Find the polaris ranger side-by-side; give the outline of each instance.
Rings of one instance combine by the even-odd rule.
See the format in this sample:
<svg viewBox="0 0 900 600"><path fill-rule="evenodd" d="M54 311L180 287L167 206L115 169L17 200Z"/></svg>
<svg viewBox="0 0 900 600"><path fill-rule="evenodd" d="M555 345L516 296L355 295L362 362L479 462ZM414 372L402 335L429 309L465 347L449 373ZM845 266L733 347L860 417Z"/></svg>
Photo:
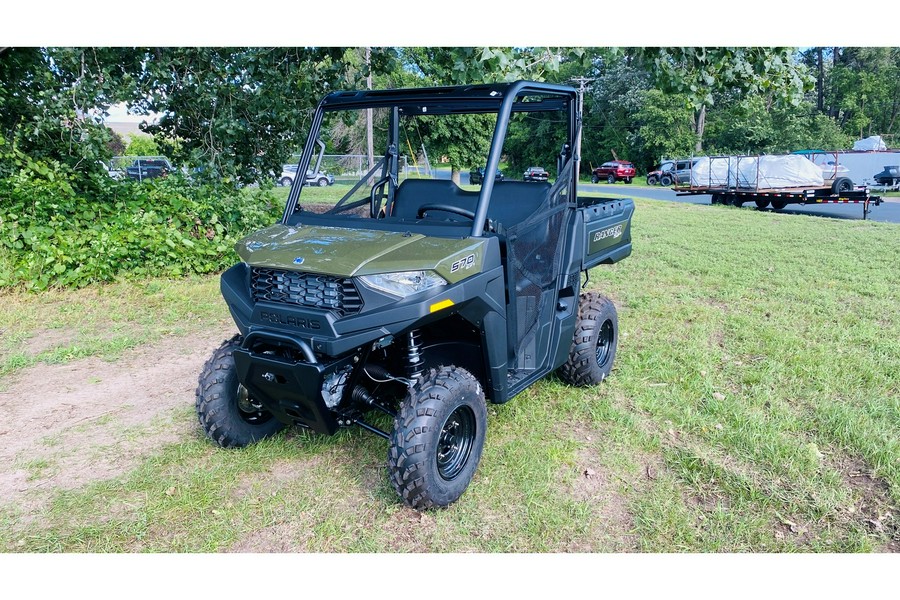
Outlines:
<svg viewBox="0 0 900 600"><path fill-rule="evenodd" d="M316 110L297 172L306 172L320 137L335 125L353 125L371 109L384 156L340 198L318 196L299 177L293 182L281 221L242 240L235 247L242 261L222 274L221 290L240 333L215 351L201 373L196 400L199 420L209 437L223 447L242 447L294 424L326 435L355 425L387 439L389 478L405 504L417 509L448 505L458 499L472 480L481 456L487 424L486 400L501 405L553 370L572 385L599 384L611 371L618 340L617 311L610 300L594 292L580 293L588 268L619 261L631 253L630 221L635 207L630 199L578 198L577 185L581 117L574 88L533 82L399 90L336 92L325 97ZM399 169L400 149L416 147L434 131L473 131L494 132L481 138L487 158L481 189L464 189L453 182ZM556 155L557 175L554 182L497 181L496 176L508 131L526 132L529 126ZM369 415L380 412L391 416L393 429L385 432ZM477 144L477 136L459 134L453 144Z"/></svg>

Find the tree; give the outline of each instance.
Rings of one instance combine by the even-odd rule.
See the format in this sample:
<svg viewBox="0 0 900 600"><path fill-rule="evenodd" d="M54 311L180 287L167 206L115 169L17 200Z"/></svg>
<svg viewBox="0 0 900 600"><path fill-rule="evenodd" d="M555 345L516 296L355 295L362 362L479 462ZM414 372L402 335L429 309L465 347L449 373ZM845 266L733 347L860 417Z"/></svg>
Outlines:
<svg viewBox="0 0 900 600"><path fill-rule="evenodd" d="M582 49L542 48L465 47L449 48L401 48L400 57L407 70L418 79L412 85L456 85L518 80L522 79L543 80L547 74L558 72L562 62L566 60L580 60L585 53ZM428 133L423 135L434 150L449 158L451 165L451 179L459 184L461 168L479 165L487 154L495 119L479 115L468 115L453 118L454 128L428 125ZM512 130L509 137L515 137Z"/></svg>
<svg viewBox="0 0 900 600"><path fill-rule="evenodd" d="M847 132L862 137L874 134L895 134L900 126L900 48L843 48L829 74L830 84L827 99L835 116Z"/></svg>
<svg viewBox="0 0 900 600"><path fill-rule="evenodd" d="M153 137L140 135L131 137L127 147L126 152L129 156L155 156L160 154L160 149Z"/></svg>
<svg viewBox="0 0 900 600"><path fill-rule="evenodd" d="M108 145L114 140L111 133L101 122L101 115L113 103L129 98L133 93L133 73L141 67L129 49L111 48L5 48L0 51L0 134L19 150L38 160L58 160L78 175L76 183L88 181L87 174L99 171L98 161L112 156ZM0 165L0 171L10 172L10 165Z"/></svg>
<svg viewBox="0 0 900 600"><path fill-rule="evenodd" d="M812 80L805 66L793 58L793 51L788 48L753 47L747 48L726 47L712 48L695 47L661 48L639 48L630 50L650 74L656 86L664 92L682 94L695 112L694 129L697 136L695 151L702 152L707 109L713 105L715 94L733 91L749 95L763 95L770 105L774 102L796 104L802 100L804 92L812 88Z"/></svg>
<svg viewBox="0 0 900 600"><path fill-rule="evenodd" d="M167 148L168 142L162 142L164 151L185 162L208 167L204 172L248 183L268 178L303 143L310 124L314 106L327 92L344 87L350 76L349 66L354 60L354 49L334 48L155 48L146 51L145 68L139 80L141 96L136 105L143 113L160 112L162 116L157 124L146 126L144 130L164 140L178 140L180 148ZM377 71L391 65L392 50L372 49L371 68Z"/></svg>
<svg viewBox="0 0 900 600"><path fill-rule="evenodd" d="M682 95L667 95L655 89L641 91L642 103L632 116L637 129L629 138L630 146L634 148L631 160L645 169L663 158L677 158L690 155L695 147L696 137L692 127L692 111Z"/></svg>

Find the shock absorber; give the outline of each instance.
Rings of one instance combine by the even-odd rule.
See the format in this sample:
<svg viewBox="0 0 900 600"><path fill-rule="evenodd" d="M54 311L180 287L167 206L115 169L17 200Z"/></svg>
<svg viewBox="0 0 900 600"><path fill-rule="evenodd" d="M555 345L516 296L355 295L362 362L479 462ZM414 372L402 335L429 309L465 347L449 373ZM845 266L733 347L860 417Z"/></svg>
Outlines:
<svg viewBox="0 0 900 600"><path fill-rule="evenodd" d="M406 373L409 379L414 380L418 379L423 373L423 369L425 361L421 353L421 333L417 330L413 330L409 332L407 339L407 356Z"/></svg>

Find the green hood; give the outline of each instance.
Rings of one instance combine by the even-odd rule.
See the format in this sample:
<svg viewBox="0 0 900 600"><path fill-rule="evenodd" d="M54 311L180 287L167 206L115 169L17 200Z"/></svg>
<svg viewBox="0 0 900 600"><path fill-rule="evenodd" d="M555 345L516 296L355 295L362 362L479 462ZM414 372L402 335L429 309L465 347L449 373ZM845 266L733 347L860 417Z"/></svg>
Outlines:
<svg viewBox="0 0 900 600"><path fill-rule="evenodd" d="M453 239L428 237L418 234L362 229L313 226L289 226L278 224L259 231L238 242L234 248L245 263L255 266L325 274L343 277L412 270L435 270L451 283L481 271L484 240L475 238ZM452 268L453 262L474 254L473 268L462 271Z"/></svg>

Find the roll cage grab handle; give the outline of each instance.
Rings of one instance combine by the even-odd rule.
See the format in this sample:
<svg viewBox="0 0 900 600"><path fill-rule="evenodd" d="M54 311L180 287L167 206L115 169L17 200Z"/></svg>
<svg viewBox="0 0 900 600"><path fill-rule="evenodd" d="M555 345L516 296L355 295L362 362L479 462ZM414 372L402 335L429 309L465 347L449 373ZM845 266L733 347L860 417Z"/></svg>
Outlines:
<svg viewBox="0 0 900 600"><path fill-rule="evenodd" d="M470 235L474 237L481 237L483 233L492 192L513 106L517 97L523 92L546 93L558 94L569 97L568 139L573 150L573 165L578 165L580 161L580 131L582 118L577 106L577 91L573 88L561 85L519 81L512 84L505 90L499 109L490 147L486 169L475 213L475 218ZM298 173L305 173L308 168L323 119L327 97L318 104L312 122L309 136L306 141L298 168ZM305 176L295 179L290 191L281 222L285 224L296 209L301 188L305 182ZM391 133L396 137L398 111L397 106L392 106L392 116ZM575 202L576 186L569 186L570 202ZM397 157L394 158L390 171L396 173Z"/></svg>

